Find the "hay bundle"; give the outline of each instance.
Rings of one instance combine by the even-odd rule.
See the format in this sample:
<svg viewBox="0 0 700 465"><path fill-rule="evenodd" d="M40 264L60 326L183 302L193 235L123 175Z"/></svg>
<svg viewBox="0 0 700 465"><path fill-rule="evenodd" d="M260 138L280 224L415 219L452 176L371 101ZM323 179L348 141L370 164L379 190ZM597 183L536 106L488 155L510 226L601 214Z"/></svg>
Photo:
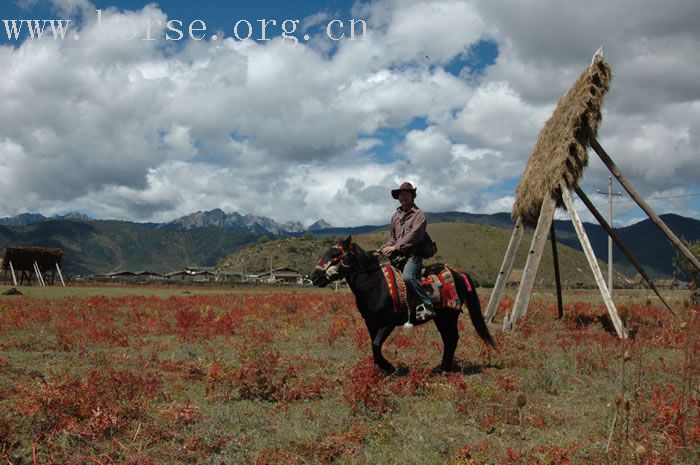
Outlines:
<svg viewBox="0 0 700 465"><path fill-rule="evenodd" d="M594 60L559 102L553 114L545 124L539 135L533 152L530 156L524 173L516 190L516 200L511 214L514 219L520 218L524 225L532 227L536 226L542 201L546 194L557 198L557 206L563 206L558 186L562 177L569 188L575 188L588 162L587 149L590 139L595 136L602 116L601 112L604 94L608 91L611 78L610 68L601 55L596 54Z"/></svg>
<svg viewBox="0 0 700 465"><path fill-rule="evenodd" d="M54 268L56 264L60 264L62 257L62 250L57 248L35 247L9 247L5 249L3 261L3 265L5 269L9 269L9 262L11 262L15 270L22 270L33 271L33 264L36 261L42 271Z"/></svg>
<svg viewBox="0 0 700 465"><path fill-rule="evenodd" d="M11 288L2 293L2 295L25 295L20 291L18 290L14 287Z"/></svg>

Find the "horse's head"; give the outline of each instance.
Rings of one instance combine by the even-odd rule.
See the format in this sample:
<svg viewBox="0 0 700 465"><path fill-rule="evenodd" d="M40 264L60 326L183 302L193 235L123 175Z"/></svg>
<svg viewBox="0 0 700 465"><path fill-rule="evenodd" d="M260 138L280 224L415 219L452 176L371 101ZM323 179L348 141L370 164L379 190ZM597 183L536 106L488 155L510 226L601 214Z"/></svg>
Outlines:
<svg viewBox="0 0 700 465"><path fill-rule="evenodd" d="M325 287L330 283L344 278L351 267L351 260L358 252L358 246L352 243L352 239L350 235L347 238L330 246L314 269L311 275L311 280L314 285L320 287Z"/></svg>

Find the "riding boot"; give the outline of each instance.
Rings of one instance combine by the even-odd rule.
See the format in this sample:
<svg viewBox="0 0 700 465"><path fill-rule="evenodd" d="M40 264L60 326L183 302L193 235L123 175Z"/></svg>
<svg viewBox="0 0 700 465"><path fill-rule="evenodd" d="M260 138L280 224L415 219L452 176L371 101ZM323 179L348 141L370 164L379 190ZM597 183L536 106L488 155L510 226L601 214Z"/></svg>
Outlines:
<svg viewBox="0 0 700 465"><path fill-rule="evenodd" d="M403 276L407 289L410 289L414 298L413 301L418 301L418 305L412 308L409 314L409 320L414 319L410 317L415 315L415 322L423 322L435 316L433 309L433 305L431 300L422 287L420 283L420 276L422 261L419 256L410 256L405 265L403 271Z"/></svg>

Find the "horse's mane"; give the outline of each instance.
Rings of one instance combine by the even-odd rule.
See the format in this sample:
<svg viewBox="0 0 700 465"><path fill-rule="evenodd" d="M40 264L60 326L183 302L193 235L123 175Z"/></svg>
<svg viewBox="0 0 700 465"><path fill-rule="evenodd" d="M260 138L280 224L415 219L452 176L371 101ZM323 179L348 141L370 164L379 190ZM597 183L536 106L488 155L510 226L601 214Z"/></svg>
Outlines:
<svg viewBox="0 0 700 465"><path fill-rule="evenodd" d="M371 260L375 262L379 263L379 261L378 256L372 253L370 253L366 251L356 243L352 241L352 247L357 250L359 256L370 259Z"/></svg>

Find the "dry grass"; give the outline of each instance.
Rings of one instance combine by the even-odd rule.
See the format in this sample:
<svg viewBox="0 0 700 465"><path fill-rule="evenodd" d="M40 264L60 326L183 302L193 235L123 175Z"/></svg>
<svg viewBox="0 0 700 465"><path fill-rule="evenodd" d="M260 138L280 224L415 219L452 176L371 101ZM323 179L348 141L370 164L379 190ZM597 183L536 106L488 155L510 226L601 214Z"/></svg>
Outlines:
<svg viewBox="0 0 700 465"><path fill-rule="evenodd" d="M216 293L179 295L134 295L125 287L123 295L56 298L0 297L0 458L4 463L23 464L40 464L125 463L154 464L339 464L362 463L443 464L695 464L699 460L700 424L697 387L700 319L682 304L687 295L676 291L672 300L685 311L686 322L676 321L642 294L619 294L629 327L635 327L635 339L623 344L604 326L605 309L589 290L565 293L565 319L556 321L552 294L537 290L524 323L510 336L494 330L501 352L488 352L465 322L457 354L459 372L435 376L429 371L440 359L441 343L432 325L390 335L384 355L411 371L405 376L383 377L375 372L368 357L370 342L351 295L345 292L272 292L268 294Z"/></svg>
<svg viewBox="0 0 700 465"><path fill-rule="evenodd" d="M563 178L569 189L576 186L588 162L587 149L590 139L596 136L602 113L603 98L609 87L611 78L611 69L602 57L598 57L581 75L571 88L560 100L553 114L545 124L539 135L533 152L530 156L524 173L516 190L516 199L512 213L513 218L520 218L525 225L532 227L536 225L543 197L547 195L558 198L559 183ZM564 206L559 198L557 206Z"/></svg>

